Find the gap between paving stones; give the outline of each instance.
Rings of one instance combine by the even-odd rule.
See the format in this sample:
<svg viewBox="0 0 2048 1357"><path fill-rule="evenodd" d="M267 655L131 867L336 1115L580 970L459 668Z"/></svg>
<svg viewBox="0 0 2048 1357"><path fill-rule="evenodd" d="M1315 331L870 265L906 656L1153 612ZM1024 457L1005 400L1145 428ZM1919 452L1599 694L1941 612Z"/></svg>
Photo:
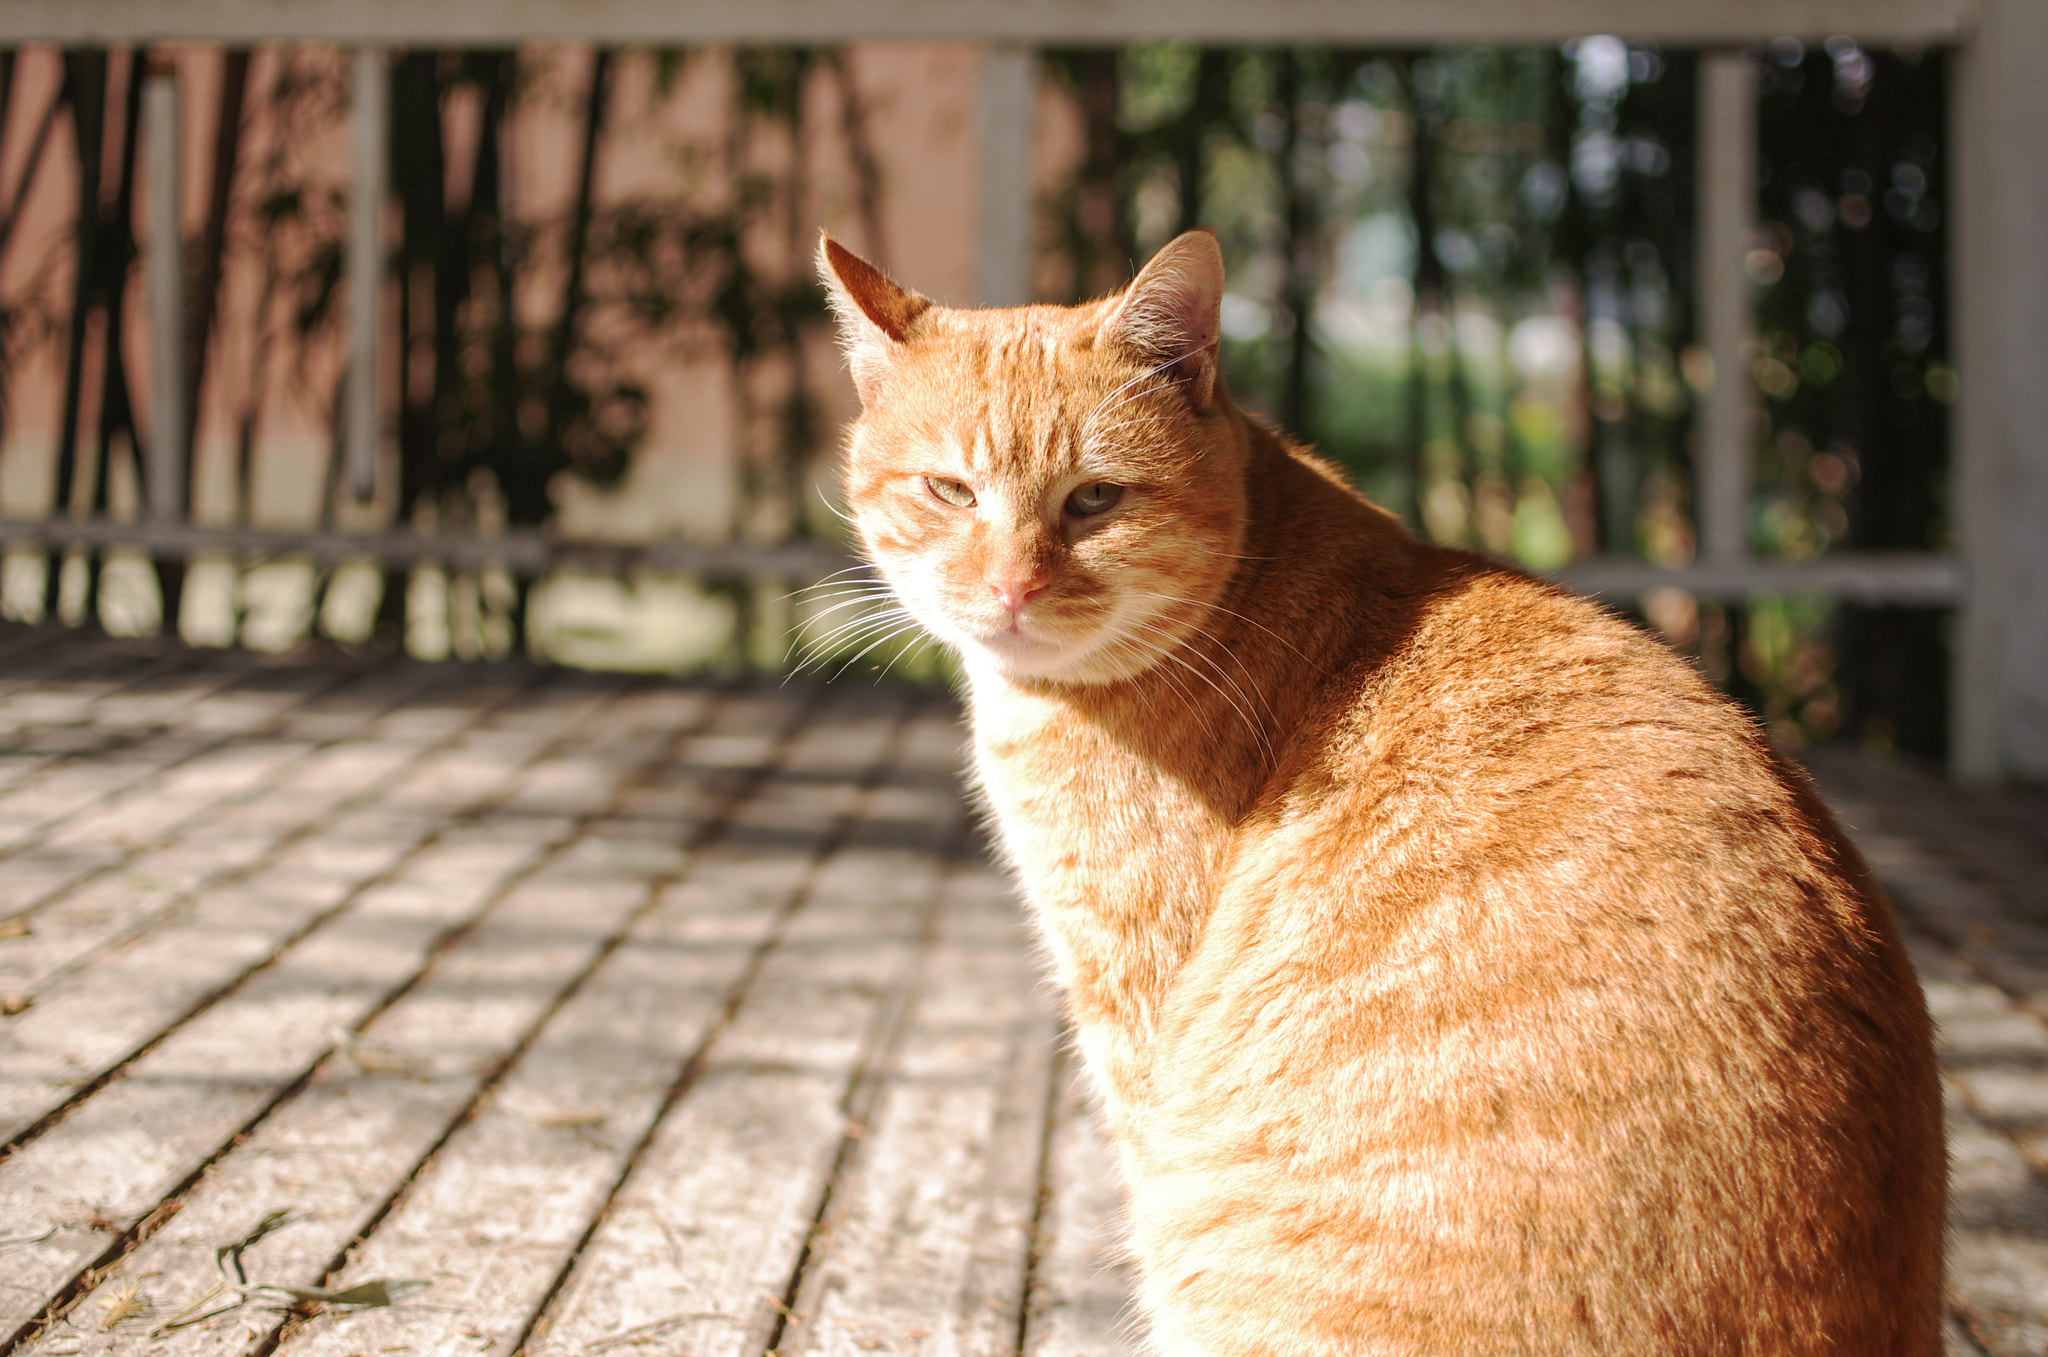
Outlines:
<svg viewBox="0 0 2048 1357"><path fill-rule="evenodd" d="M1040 990L1010 894L985 866L955 860L941 887L946 906L928 915L915 971L901 987L902 1002L851 1117L849 1142L788 1308L789 1328L770 1345L781 1353L932 1350L984 1357L1015 1353L1031 1278L1032 1228L1043 1175L1040 1154L1051 1106L1052 1006Z"/></svg>
<svg viewBox="0 0 2048 1357"><path fill-rule="evenodd" d="M79 864L67 872L65 863L54 863L55 874L40 893L15 904L7 917L30 922L60 902L113 873L132 870L148 856L165 854L193 832L247 806L299 774L306 765L357 739L385 718L437 688L447 687L450 676L429 670L400 670L392 690L381 695L382 703L354 716L346 727L315 738L294 740L289 730L295 719L306 720L306 708L346 687L349 674L292 698L240 728L232 726L216 738L201 740L159 766L140 770L134 779L40 825L35 837L23 843L0 868L19 877L25 859L63 836L90 844L93 830L116 820L128 803L155 798L169 802L164 823L123 848L117 847L97 861ZM203 784L207 758L219 756L236 746L272 740L283 747L276 764L258 770L248 784L190 806L168 793L163 780L197 772ZM508 688L499 702L484 704L479 720L517 691ZM322 811L307 818L309 825Z"/></svg>
<svg viewBox="0 0 2048 1357"><path fill-rule="evenodd" d="M13 766L0 784L0 812L8 817L7 836L0 840L0 859L11 858L35 846L51 828L101 799L103 793L145 779L161 767L203 747L204 740L165 721L106 726L99 717L108 704L118 704L125 689L139 689L168 707L159 686L168 674L190 673L201 680L184 692L191 707L231 687L253 667L213 670L190 662L151 666L126 682L105 684L103 691L83 693L71 686L35 689L13 702L0 700L0 725L12 738L19 756L39 745L54 746ZM101 766L131 752L139 753L133 768ZM44 698L44 710L17 711L30 694ZM106 788L71 785L81 780L106 782ZM69 709L48 710L51 699L66 701Z"/></svg>
<svg viewBox="0 0 2048 1357"><path fill-rule="evenodd" d="M330 725L313 738L265 736L255 747L270 751L242 785L211 796L205 786L210 770L203 759L166 774L191 785L187 790L154 778L154 789L138 789L89 809L64 832L98 861L46 864L46 884L13 918L22 922L0 952L6 989L29 1000L93 963L97 956L144 936L197 890L232 879L311 831L330 815L349 813L350 798L374 795L377 789L347 775L346 769L380 746L364 738L396 709L435 685L405 682L382 694L385 703L351 715L339 730ZM91 835L114 838L125 828L132 844L97 852ZM20 858L0 869L18 879L37 854L32 849L27 864ZM401 776L406 763L398 759L384 772ZM432 752L417 746L407 746L407 757ZM161 823L137 827L153 815ZM302 710L298 722L313 720ZM140 814L125 809L132 800Z"/></svg>
<svg viewBox="0 0 2048 1357"><path fill-rule="evenodd" d="M222 1135L219 1126L208 1130L217 1145L161 1202L76 1275L43 1312L42 1324L16 1331L0 1348L4 1354L32 1337L31 1328L46 1327L100 1282L100 1276L154 1232L167 1206L174 1208L214 1163L257 1128L282 1103L298 1095L322 1062L334 1058L332 1045L322 1045L309 1058L288 1086L264 1103L239 1128ZM474 911L438 936L409 975L356 1018L349 1031L358 1035L431 977L437 964L470 936L507 896L512 895L578 841L575 829L602 818L605 807L597 807L540 848L539 855L493 887ZM559 754L570 738L604 711L632 700L630 690L612 689L609 702L583 703L582 721L575 720L534 753L521 770L529 776ZM660 765L662 746L658 744L611 787L614 801L634 773ZM501 802L516 799L521 790L517 783L494 799ZM132 1117L116 1118L126 1124L148 1120ZM700 716L712 709L713 703L700 703ZM131 1218L141 1206L140 1200L130 1208ZM687 738L687 727L675 737Z"/></svg>
<svg viewBox="0 0 2048 1357"><path fill-rule="evenodd" d="M508 692L389 773L330 809L329 824L314 816L272 845L268 853L179 894L192 907L164 927L113 953L132 970L171 976L176 1000L152 1006L107 965L78 975L71 989L0 1026L0 1052L9 1055L9 1069L0 1085L0 1170L13 1153L119 1075L120 1070L226 996L321 924L347 908L360 893L388 879L451 824L504 800L511 792L501 786L477 792L443 818L437 829L408 822L385 859L351 877L346 869L336 874L333 893L322 896L320 874L295 870L285 855L348 828L347 815L371 810L408 784L430 776L437 760L454 760L485 719L503 710L514 693ZM265 874L276 877L272 899L310 890L317 895L294 916L275 922L248 920L240 930L242 955L223 957L221 939L199 957L175 957L186 936L212 912L234 922L229 884L247 889ZM622 690L616 689L569 709L559 730L535 738L532 748L505 772L515 775L548 757L573 733L576 724ZM23 1092L24 1083L63 1080L70 1091L53 1098ZM45 1034L38 1069L29 1069L23 1047ZM109 1016L125 1001L129 1025L124 1029ZM169 949L183 968L154 954ZM97 1050L81 1044L95 1038Z"/></svg>
<svg viewBox="0 0 2048 1357"><path fill-rule="evenodd" d="M0 727L13 731L23 750L55 745L42 755L10 769L0 779L0 795L10 802L30 796L83 757L99 759L146 744L152 735L163 736L146 722L108 727L98 714L127 695L144 692L168 713L187 711L265 671L254 656L238 656L226 664L208 664L192 652L174 650L137 663L132 672L109 678L28 677L0 699ZM0 844L0 854L13 855L33 842L33 833ZM161 688L185 674L199 679L167 699ZM90 731L102 735L98 742L62 738ZM315 674L311 669L293 667L269 672ZM342 673L325 686L332 687L351 676Z"/></svg>
<svg viewBox="0 0 2048 1357"><path fill-rule="evenodd" d="M843 845L822 860L779 940L681 1096L667 1105L575 1256L571 1273L522 1341L522 1352L548 1354L607 1350L658 1330L700 1357L738 1357L763 1352L816 1224L834 1160L844 1160L857 1070L877 1068L891 994L900 995L905 955L916 946L920 915L935 897L945 865L936 854L962 814L957 792L958 732L948 714L919 719L890 783L871 791L861 819ZM940 789L920 798L903 794L920 763L935 752ZM733 861L767 865L758 845L736 844Z"/></svg>
<svg viewBox="0 0 2048 1357"><path fill-rule="evenodd" d="M123 751L143 749L145 755L108 785L74 792L78 805L45 811L34 825L17 827L17 837L0 845L0 862L28 853L79 816L144 793L157 779L236 742L277 736L287 730L304 710L366 681L380 669L398 669L395 656L379 655L348 659L333 666L301 666L267 669L253 662L210 669L190 659L174 668L198 674L203 679L168 701L158 692L145 699L146 719L109 720L103 713L121 702L123 691L159 680L160 676L142 676L87 699L90 720L58 723L16 722L0 708L0 724L24 731L58 726L106 731L107 739L101 744L50 755L34 775L13 779L0 793L0 811L25 798L50 799L50 783L68 773L90 774L75 767L85 759L102 760ZM184 729L172 719L181 713L218 720L217 710L223 698L240 690L259 703L269 694L254 681L266 678L295 680L304 685L297 691L279 692L271 703L216 728ZM414 688L430 685L431 679L413 678ZM168 743L169 749L149 750L151 743Z"/></svg>
<svg viewBox="0 0 2048 1357"><path fill-rule="evenodd" d="M1950 1303L1943 1343L1960 1357L2035 1357L2048 1348L2048 1167L2041 1138L1985 1102L1966 1046L2027 1047L2033 1068L2024 1082L2048 1098L2048 1030L2024 962L2026 935L2037 931L1995 878L1962 862L1916 800L1916 814L1902 815L1898 773L1888 780L1861 766L1830 758L1817 767L1817 779L1892 901L1938 1025L1951 1150Z"/></svg>
<svg viewBox="0 0 2048 1357"><path fill-rule="evenodd" d="M844 1129L835 1147L787 1286L776 1308L764 1350L799 1352L807 1347L819 1300L819 1264L834 1221L861 1160L863 1147L872 1127L885 1080L898 1063L926 977L926 970L936 939L939 908L958 872L965 825L954 825L939 852L941 864L927 898L917 912L911 942L876 1012L840 1104Z"/></svg>
<svg viewBox="0 0 2048 1357"><path fill-rule="evenodd" d="M416 1351L473 1350L465 1332L508 1350L538 1321L623 1183L631 1179L652 1129L693 1083L706 1049L747 996L754 976L805 902L821 861L844 839L908 714L900 701L855 723L872 729L881 744L835 775L816 827L792 831L775 802L809 790L797 784L832 770L832 745L846 741L844 714L836 725L811 716L771 759L770 775L756 779L754 792L705 828L683 868L656 883L619 944L537 1034L499 1089L412 1180L405 1199L356 1250L336 1285L376 1276L431 1276L450 1251L495 1241L491 1267L441 1274L421 1306L325 1318L279 1334L279 1346L298 1357L383 1348L402 1340ZM733 860L729 839L757 821L780 826L786 836L770 875L750 890L718 885L721 863ZM664 954L659 942L692 922L677 906L694 898L698 923L729 917L752 896L751 906L720 936L727 945L695 964ZM541 1118L579 1119L595 1109L621 1129L603 1140L547 1127ZM647 1011L636 1020L629 1012L636 963ZM592 1048L572 1075L564 1063L580 1043Z"/></svg>
<svg viewBox="0 0 2048 1357"><path fill-rule="evenodd" d="M0 662L7 662L10 671L0 675L0 705L13 695L72 675L103 670L111 660L131 662L139 669L184 662L189 653L184 647L164 644L154 638L113 638L100 634L87 636L59 628L43 631L39 637L27 628L17 634L17 628L0 622ZM45 656L41 664L23 664L20 657L51 648L61 640L64 644L55 654Z"/></svg>
<svg viewBox="0 0 2048 1357"><path fill-rule="evenodd" d="M320 733L252 786L202 804L170 833L48 895L32 910L15 913L19 920L33 916L30 933L6 940L4 958L12 971L38 950L60 954L9 976L14 992L31 998L90 965L96 956L133 943L197 892L236 880L321 828L324 821L353 813L407 778L423 762L480 728L531 684L489 690L486 700L468 705L459 723L436 741L403 746L403 754L357 787L333 778L324 762L362 758L362 749L378 745L367 735L426 696L450 686L437 680L450 674L427 671L435 676L404 675L367 708L346 716L346 725ZM328 778L294 816L287 791L321 773ZM87 896L103 888L120 902L114 910L101 907ZM208 834L243 833L243 843L207 843ZM251 837L245 831L282 813L265 833ZM297 721L317 726L316 715L299 709ZM70 924L68 913L87 915L82 923Z"/></svg>
<svg viewBox="0 0 2048 1357"><path fill-rule="evenodd" d="M1062 1026L1053 1086L1055 1092L1041 1177L1043 1201L1035 1238L1034 1289L1026 1303L1020 1352L1026 1357L1128 1357L1144 1349L1132 1299L1136 1276L1122 1241L1122 1188L1115 1155L1097 1118L1090 1085L1069 1030Z"/></svg>
<svg viewBox="0 0 2048 1357"><path fill-rule="evenodd" d="M520 1035L486 1082L448 1120L438 1139L405 1174L374 1217L350 1230L346 1243L326 1260L318 1274L324 1287L355 1282L352 1272L404 1270L409 1261L384 1258L410 1209L432 1215L437 1204L431 1191L444 1172L464 1158L463 1151L505 1120L498 1091L505 1088L516 1103L521 1093L519 1076L537 1048L543 1048L556 1019L602 982L614 961L657 910L668 888L699 870L707 851L772 787L807 734L815 733L820 695L814 691L780 706L764 755L734 770L727 786L688 830L675 862L654 881L637 886L640 899L609 931L600 947ZM320 1316L299 1312L287 1316L252 1345L248 1357L263 1357L281 1347L317 1351L334 1336L333 1321L319 1326ZM530 1279L545 1297L559 1284L559 1271L551 1268L545 1276ZM494 1273L519 1270L520 1258L500 1255ZM351 1333L343 1346L347 1352L362 1346ZM365 1315L372 1324L385 1314Z"/></svg>
<svg viewBox="0 0 2048 1357"><path fill-rule="evenodd" d="M134 747L155 735L161 735L168 718L243 680L256 666L208 666L190 652L180 652L175 662L152 665L118 683L95 701L92 721L59 723L21 722L11 732L19 742L11 754L20 761L0 772L0 796L9 796L41 779L53 769L83 758L99 758ZM153 722L104 722L100 715L107 703L119 701L124 694L160 686L182 675L193 675L196 681L178 688L168 697L160 692L151 694L160 711ZM67 744L53 739L59 731L95 733L103 737L98 743L78 741ZM0 701L0 725L9 725L5 702Z"/></svg>
<svg viewBox="0 0 2048 1357"><path fill-rule="evenodd" d="M1052 1019L1047 1051L1047 1094L1035 1154L1037 1171L1028 1229L1023 1291L1017 1315L1013 1347L1020 1356L1029 1353L1035 1323L1051 1291L1047 1275L1053 1223L1052 1208L1056 1167L1055 1154L1064 1100L1076 1072L1070 1067L1069 1047L1073 1041L1064 1007L1057 997L1051 997ZM1048 982L1040 975L1037 979L1042 992Z"/></svg>

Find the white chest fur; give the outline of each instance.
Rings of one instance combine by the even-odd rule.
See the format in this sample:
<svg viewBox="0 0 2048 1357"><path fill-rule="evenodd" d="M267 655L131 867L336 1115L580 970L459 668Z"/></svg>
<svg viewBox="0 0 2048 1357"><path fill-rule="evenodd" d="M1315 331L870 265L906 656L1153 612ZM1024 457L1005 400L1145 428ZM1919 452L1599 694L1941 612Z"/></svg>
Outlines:
<svg viewBox="0 0 2048 1357"><path fill-rule="evenodd" d="M1224 831L1212 811L1183 783L1122 747L1058 700L1006 688L994 694L977 688L974 714L977 773L1040 926L1048 940L1087 1055L1112 1105L1142 1095L1147 1046L1159 1008L1211 908Z"/></svg>

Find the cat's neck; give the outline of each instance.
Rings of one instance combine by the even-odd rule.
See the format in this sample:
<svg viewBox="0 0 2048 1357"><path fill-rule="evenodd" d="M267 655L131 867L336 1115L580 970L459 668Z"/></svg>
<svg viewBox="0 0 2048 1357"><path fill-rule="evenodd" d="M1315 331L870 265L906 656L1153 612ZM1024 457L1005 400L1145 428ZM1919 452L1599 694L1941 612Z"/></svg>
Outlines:
<svg viewBox="0 0 2048 1357"><path fill-rule="evenodd" d="M993 671L973 673L972 706L980 779L1054 951L1090 1063L1101 1078L1113 1121L1144 1099L1153 1017L1183 963L1206 929L1216 882L1246 817L1314 747L1321 715L1343 699L1346 677L1392 645L1401 630L1395 599L1410 595L1414 545L1393 521L1297 458L1273 434L1245 420L1247 521L1236 569L1185 642L1148 669L1119 683L1085 685L1012 681Z"/></svg>

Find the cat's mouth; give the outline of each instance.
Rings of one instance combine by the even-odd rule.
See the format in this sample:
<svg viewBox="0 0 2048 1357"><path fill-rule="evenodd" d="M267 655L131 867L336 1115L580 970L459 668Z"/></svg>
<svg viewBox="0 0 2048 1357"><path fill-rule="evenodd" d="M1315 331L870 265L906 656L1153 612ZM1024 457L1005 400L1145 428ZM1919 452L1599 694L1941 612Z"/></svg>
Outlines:
<svg viewBox="0 0 2048 1357"><path fill-rule="evenodd" d="M1145 645L1130 642L1114 608L1074 615L1036 616L1031 610L1015 618L1008 615L955 624L957 633L970 649L1008 679L1092 684L1118 681L1148 667L1156 658Z"/></svg>
<svg viewBox="0 0 2048 1357"><path fill-rule="evenodd" d="M1008 677L1057 679L1066 675L1066 671L1093 648L1089 640L1066 635L1048 628L1042 618L1006 615L960 627L966 639Z"/></svg>
<svg viewBox="0 0 2048 1357"><path fill-rule="evenodd" d="M1021 618L1006 618L1000 623L970 631L971 638L984 649L1000 657L1049 656L1070 650L1073 643L1047 634Z"/></svg>
<svg viewBox="0 0 2048 1357"><path fill-rule="evenodd" d="M1112 682L1146 667L1152 657L1143 653L1148 648L1120 639L1130 628L1111 591L1101 590L1078 597L1066 590L1057 598L1034 599L1016 611L986 607L956 598L926 599L937 606L921 609L928 631L960 652L970 666L986 669L1006 679L1089 683ZM915 588L902 592L907 599L920 597Z"/></svg>

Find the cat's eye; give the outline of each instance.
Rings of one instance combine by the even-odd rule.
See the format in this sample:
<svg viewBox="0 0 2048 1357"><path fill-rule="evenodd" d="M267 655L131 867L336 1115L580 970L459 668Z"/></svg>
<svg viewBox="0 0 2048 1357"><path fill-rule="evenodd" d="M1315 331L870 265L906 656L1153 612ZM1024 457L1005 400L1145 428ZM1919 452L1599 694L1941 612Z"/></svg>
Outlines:
<svg viewBox="0 0 2048 1357"><path fill-rule="evenodd" d="M976 503L976 498L972 490L962 482L948 478L932 476L924 476L924 483L929 492L936 498L947 505L959 508L973 507Z"/></svg>
<svg viewBox="0 0 2048 1357"><path fill-rule="evenodd" d="M1065 503L1067 513L1080 517L1092 516L1106 511L1119 501L1125 489L1122 485L1106 482L1095 482L1081 485L1069 495Z"/></svg>

